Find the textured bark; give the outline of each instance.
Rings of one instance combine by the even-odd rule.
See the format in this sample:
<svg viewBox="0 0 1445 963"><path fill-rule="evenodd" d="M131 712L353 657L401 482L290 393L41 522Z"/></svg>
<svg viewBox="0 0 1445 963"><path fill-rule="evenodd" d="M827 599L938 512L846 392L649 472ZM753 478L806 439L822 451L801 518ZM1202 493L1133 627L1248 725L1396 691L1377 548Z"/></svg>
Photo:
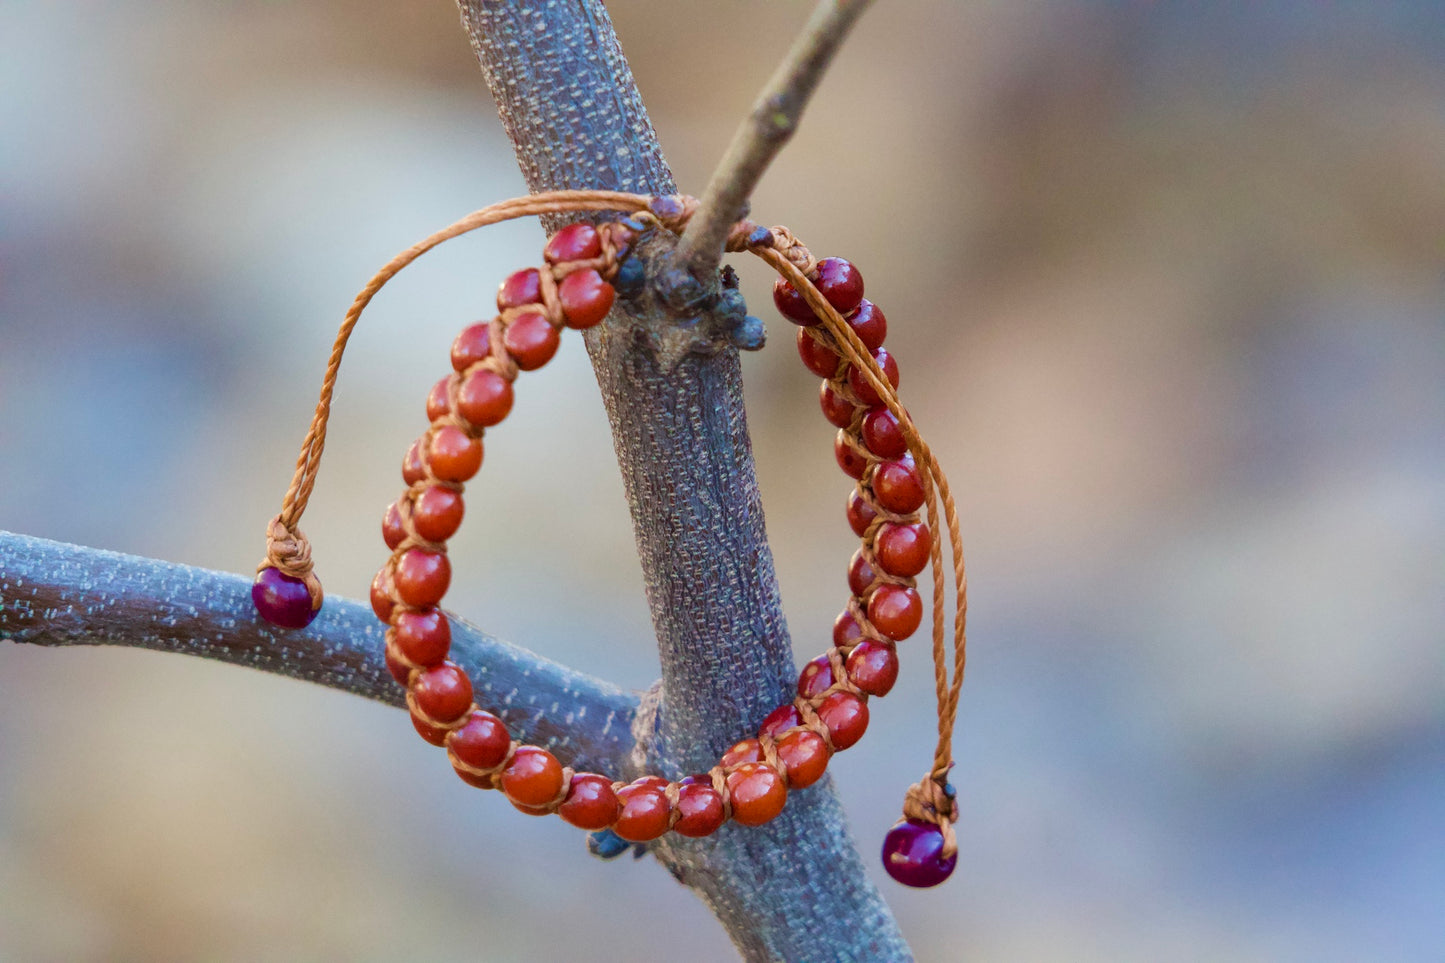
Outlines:
<svg viewBox="0 0 1445 963"><path fill-rule="evenodd" d="M405 691L391 678L383 661L383 629L368 605L331 595L315 621L305 630L276 632L258 618L250 599L250 581L240 576L0 532L0 640L47 645L122 645L201 656L337 688L403 708ZM474 682L478 704L493 707L520 739L545 746L574 766L610 771L623 764L634 748L631 726L638 702L633 695L496 639L454 618L451 658L466 669Z"/></svg>
<svg viewBox="0 0 1445 963"><path fill-rule="evenodd" d="M709 768L728 744L752 734L766 713L787 698L795 672L760 506L743 405L738 355L729 348L681 358L660 357L649 331L679 322L655 305L628 322L615 318L587 339L611 425L631 512L662 664L661 698L651 733L642 727L647 764L672 776ZM461 1L462 17L531 190L595 188L671 194L675 187L604 9L598 0L551 0L545 3ZM709 840L673 839L654 847L658 858L711 906L746 959L801 961L904 960L912 958L884 901L866 876L829 780L794 795L780 818L760 829L729 826Z"/></svg>

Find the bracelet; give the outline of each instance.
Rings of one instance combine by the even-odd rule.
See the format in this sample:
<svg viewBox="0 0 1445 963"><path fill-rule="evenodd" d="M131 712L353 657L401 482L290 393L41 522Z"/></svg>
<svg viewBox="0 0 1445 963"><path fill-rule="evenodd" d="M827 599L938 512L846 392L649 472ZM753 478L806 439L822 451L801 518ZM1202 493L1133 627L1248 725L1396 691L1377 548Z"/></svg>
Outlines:
<svg viewBox="0 0 1445 963"><path fill-rule="evenodd" d="M402 458L403 493L385 512L381 529L391 556L371 583L371 604L386 630L386 665L402 686L415 730L428 742L444 748L458 776L475 787L500 789L518 810L536 815L555 813L578 828L645 843L670 831L691 837L709 836L729 820L748 826L762 825L781 813L789 793L820 780L832 755L859 742L868 725L868 698L887 695L899 674L896 645L916 632L924 615L915 576L933 568L933 643L940 734L932 769L906 793L902 817L883 840L883 865L894 879L911 886L934 886L950 876L957 859L951 741L965 661L966 584L956 511L944 473L896 396L900 371L883 344L888 326L882 310L866 299L859 270L843 258L816 259L787 229L740 221L731 230L726 248L756 254L778 272L772 297L779 312L798 326L797 350L806 368L823 378L819 405L837 430L833 447L839 467L857 482L847 501L846 518L861 543L848 568L849 601L834 625L832 646L801 669L795 698L764 718L755 736L734 744L708 772L673 780L650 775L626 783L564 766L546 749L516 742L500 718L476 704L467 672L447 659L451 626L439 607L451 580L446 544L462 523L464 484L482 467L484 431L501 423L512 409L515 378L545 365L556 353L564 328L588 329L605 319L619 293L629 297L643 285L642 263L628 254L650 231L680 232L696 208L695 199L593 191L562 191L517 198L476 212L394 257L358 294L336 337L317 408L281 511L268 525L268 549L252 590L258 614L280 628L304 628L324 599L299 522L316 480L333 390L344 347L365 306L388 280L423 253L450 238L498 221L531 214L614 210L622 219L572 223L546 241L543 266L514 272L500 285L495 318L465 328L451 345L451 372L435 384L425 401L429 427ZM953 560L953 645L947 645L941 539L935 537L941 500Z"/></svg>

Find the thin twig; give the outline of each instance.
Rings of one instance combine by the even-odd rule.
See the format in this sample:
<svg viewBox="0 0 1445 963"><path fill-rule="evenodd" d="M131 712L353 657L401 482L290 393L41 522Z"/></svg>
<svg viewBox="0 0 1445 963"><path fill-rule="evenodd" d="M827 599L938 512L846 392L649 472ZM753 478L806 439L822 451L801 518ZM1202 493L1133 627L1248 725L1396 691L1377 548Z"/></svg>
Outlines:
<svg viewBox="0 0 1445 963"><path fill-rule="evenodd" d="M119 645L196 655L317 683L404 708L403 690L385 668L383 627L365 604L330 595L317 619L304 631L277 631L259 620L251 604L249 580L241 576L0 532L0 640L46 645ZM465 622L453 619L451 656L474 679L477 703L500 714L519 739L548 747L568 764L620 774L634 745L630 727L637 703L635 696L489 636Z"/></svg>
<svg viewBox="0 0 1445 963"><path fill-rule="evenodd" d="M725 154L715 170L695 214L679 242L674 257L694 277L703 279L718 269L729 228L746 213L746 204L762 175L796 129L804 109L822 77L855 22L872 0L822 0L787 54L758 97L749 116L740 124Z"/></svg>

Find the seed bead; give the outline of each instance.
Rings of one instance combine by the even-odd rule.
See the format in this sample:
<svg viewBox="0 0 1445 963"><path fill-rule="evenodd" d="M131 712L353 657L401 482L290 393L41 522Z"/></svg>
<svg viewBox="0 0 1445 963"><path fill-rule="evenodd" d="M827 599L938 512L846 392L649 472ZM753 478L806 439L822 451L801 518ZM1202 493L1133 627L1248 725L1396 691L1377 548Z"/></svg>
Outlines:
<svg viewBox="0 0 1445 963"><path fill-rule="evenodd" d="M451 347L451 363L456 371L463 372L491 355L490 333L490 323L480 322L467 327L458 334Z"/></svg>
<svg viewBox="0 0 1445 963"><path fill-rule="evenodd" d="M899 667L896 652L892 646L869 639L861 642L851 651L846 662L846 670L850 681L861 691L871 696L884 697L892 688L897 678Z"/></svg>
<svg viewBox="0 0 1445 963"><path fill-rule="evenodd" d="M520 807L536 808L548 804L560 794L563 784L562 766L552 754L546 750L535 746L519 746L514 754L511 761L501 774L500 787L511 802Z"/></svg>
<svg viewBox="0 0 1445 963"><path fill-rule="evenodd" d="M576 329L587 329L601 322L610 310L615 298L615 292L612 286L605 281L596 270L588 269L571 273L559 283L557 294L567 326Z"/></svg>
<svg viewBox="0 0 1445 963"><path fill-rule="evenodd" d="M768 822L780 813L786 802L787 790L782 778L776 769L762 762L747 762L737 767L725 777L731 799L733 819L742 825L755 826Z"/></svg>
<svg viewBox="0 0 1445 963"><path fill-rule="evenodd" d="M429 392L426 403L426 414L428 422L433 422L445 416L450 410L449 391L450 375L439 380Z"/></svg>
<svg viewBox="0 0 1445 963"><path fill-rule="evenodd" d="M401 517L400 510L397 503L393 502L387 509L382 519L382 530L384 541L389 549L395 550L407 536Z"/></svg>
<svg viewBox="0 0 1445 963"><path fill-rule="evenodd" d="M798 729L781 736L776 747L777 754L786 771L789 785L792 789L806 788L819 780L826 770L829 755L822 737L810 730Z"/></svg>
<svg viewBox="0 0 1445 963"><path fill-rule="evenodd" d="M824 381L820 388L820 406L826 419L836 427L845 428L850 425L853 415L853 406L846 398L834 391L830 383Z"/></svg>
<svg viewBox="0 0 1445 963"><path fill-rule="evenodd" d="M926 524L919 522L903 524L887 522L880 527L875 540L875 551L879 566L887 573L902 578L912 577L920 573L928 564L931 545L931 535Z"/></svg>
<svg viewBox="0 0 1445 963"><path fill-rule="evenodd" d="M431 432L426 448L427 462L436 478L455 483L464 482L474 476L482 464L483 448L481 440L470 436L454 425L445 425Z"/></svg>
<svg viewBox="0 0 1445 963"><path fill-rule="evenodd" d="M484 710L473 709L464 724L450 733L447 744L452 753L464 764L476 769L487 770L495 769L503 763L510 748L511 736L505 724L496 716Z"/></svg>
<svg viewBox="0 0 1445 963"><path fill-rule="evenodd" d="M471 707L473 692L472 685L467 675L461 668L449 661L422 671L416 679L411 690L416 707L429 719L438 724L449 723L461 718Z"/></svg>
<svg viewBox="0 0 1445 963"><path fill-rule="evenodd" d="M850 477L857 479L861 478L868 465L867 457L856 450L850 442L850 438L846 429L840 429L835 438L834 446L835 458L840 468Z"/></svg>
<svg viewBox="0 0 1445 963"><path fill-rule="evenodd" d="M903 459L880 462L875 468L871 479L871 483L876 500L881 507L896 514L909 515L919 510L925 502L925 492L912 457L906 455Z"/></svg>
<svg viewBox="0 0 1445 963"><path fill-rule="evenodd" d="M503 336L504 345L520 369L528 371L541 368L555 355L560 343L560 335L541 313L529 312L516 316L508 326Z"/></svg>
<svg viewBox="0 0 1445 963"><path fill-rule="evenodd" d="M495 372L484 368L472 372L466 376L459 387L457 395L457 413L472 425L480 427L492 427L506 418L512 408L514 395L511 383Z"/></svg>
<svg viewBox="0 0 1445 963"><path fill-rule="evenodd" d="M672 828L683 836L698 838L710 835L721 826L725 818L725 811L722 798L711 785L708 776L697 782L683 781L678 790L677 810L680 816Z"/></svg>
<svg viewBox="0 0 1445 963"><path fill-rule="evenodd" d="M435 605L444 597L450 581L450 567L447 555L414 548L404 551L397 560L392 578L397 598L405 604L414 608L424 608Z"/></svg>
<svg viewBox="0 0 1445 963"><path fill-rule="evenodd" d="M881 458L901 458L907 451L907 443L897 419L886 407L876 407L869 410L862 423L861 438L869 451Z"/></svg>
<svg viewBox="0 0 1445 963"><path fill-rule="evenodd" d="M797 686L798 695L806 699L811 699L820 694L834 683L831 665L826 654L815 658L807 663L800 673Z"/></svg>
<svg viewBox="0 0 1445 963"><path fill-rule="evenodd" d="M838 691L829 695L818 705L817 714L827 728L834 749L839 751L849 748L861 739L868 725L869 713L866 703L850 692Z"/></svg>
<svg viewBox="0 0 1445 963"><path fill-rule="evenodd" d="M585 260L597 257L601 254L601 242L597 230L591 224L578 222L567 226L559 230L549 239L544 248L544 257L550 263Z"/></svg>
<svg viewBox="0 0 1445 963"><path fill-rule="evenodd" d="M856 367L851 366L847 377L848 385L854 395L863 406L871 408L882 404L882 400L872 386ZM896 390L899 384L899 369L896 361L886 348L880 347L871 354L883 372L889 384Z"/></svg>
<svg viewBox="0 0 1445 963"><path fill-rule="evenodd" d="M464 515L464 504L461 495L456 491L436 486L427 486L414 500L412 507L412 521L418 535L429 542L443 542L452 537L459 528Z"/></svg>
<svg viewBox="0 0 1445 963"><path fill-rule="evenodd" d="M607 828L616 821L621 811L621 805L608 778L592 773L579 773L572 776L567 797L558 809L558 814L571 825L585 830L594 831Z"/></svg>
<svg viewBox="0 0 1445 963"><path fill-rule="evenodd" d="M868 598L867 609L868 620L883 634L896 641L900 641L911 636L919 627L923 612L921 600L916 590L906 586L888 584L880 587Z"/></svg>
<svg viewBox="0 0 1445 963"><path fill-rule="evenodd" d="M444 661L449 651L451 637L449 621L437 608L397 612L388 635L398 652L413 664L424 667L434 666Z"/></svg>
<svg viewBox="0 0 1445 963"><path fill-rule="evenodd" d="M611 828L619 837L632 842L645 842L657 838L667 831L670 818L669 805L665 792L657 787L648 785L638 785L634 783L618 789L616 795L622 807L621 813Z"/></svg>
<svg viewBox="0 0 1445 963"><path fill-rule="evenodd" d="M541 299L539 272L534 268L528 268L513 273L500 285L497 300L498 309L502 311L515 307L538 303Z"/></svg>

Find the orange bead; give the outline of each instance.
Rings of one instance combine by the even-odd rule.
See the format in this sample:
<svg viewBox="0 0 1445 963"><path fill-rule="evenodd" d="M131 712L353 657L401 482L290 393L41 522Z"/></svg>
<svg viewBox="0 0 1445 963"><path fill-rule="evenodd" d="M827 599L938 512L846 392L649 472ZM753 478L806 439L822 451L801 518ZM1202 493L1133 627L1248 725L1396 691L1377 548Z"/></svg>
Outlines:
<svg viewBox="0 0 1445 963"><path fill-rule="evenodd" d="M416 678L411 689L416 708L434 723L443 724L453 722L468 712L471 706L473 693L471 681L461 668L450 662L445 662L422 671Z"/></svg>
<svg viewBox="0 0 1445 963"><path fill-rule="evenodd" d="M612 826L621 811L621 806L608 778L592 773L577 773L572 778L567 796L557 812L568 823L584 830L594 831Z"/></svg>
<svg viewBox="0 0 1445 963"><path fill-rule="evenodd" d="M561 229L549 239L544 249L544 256L549 263L557 263L571 261L592 259L601 255L601 245L599 236L596 230L590 223L575 223Z"/></svg>
<svg viewBox="0 0 1445 963"><path fill-rule="evenodd" d="M735 744L726 751L721 758L720 764L726 768L747 762L754 762L761 761L763 757L759 742L756 738L743 740Z"/></svg>
<svg viewBox="0 0 1445 963"><path fill-rule="evenodd" d="M858 742L866 731L869 715L867 704L852 693L840 691L827 696L817 708L817 714L828 730L835 752L847 749Z"/></svg>
<svg viewBox="0 0 1445 963"><path fill-rule="evenodd" d="M464 725L452 731L448 739L448 746L458 760L476 769L491 770L502 764L510 748L511 736L506 726L497 716L480 709L473 709Z"/></svg>
<svg viewBox="0 0 1445 963"><path fill-rule="evenodd" d="M450 564L445 554L415 548L407 550L397 559L392 579L397 597L405 604L414 608L424 608L438 604L445 594L450 582Z"/></svg>
<svg viewBox="0 0 1445 963"><path fill-rule="evenodd" d="M742 765L728 774L726 778L732 805L733 819L743 825L756 826L768 822L781 812L786 802L787 790L779 773L766 763L750 762Z"/></svg>
<svg viewBox="0 0 1445 963"><path fill-rule="evenodd" d="M623 809L611 829L620 837L631 842L644 842L657 838L667 831L670 818L669 804L664 791L654 786L628 784L615 793Z"/></svg>
<svg viewBox="0 0 1445 963"><path fill-rule="evenodd" d="M406 532L402 522L399 507L394 501L387 509L382 520L382 531L384 540L388 548L393 550L397 548L406 537Z"/></svg>
<svg viewBox="0 0 1445 963"><path fill-rule="evenodd" d="M558 296L566 325L575 329L586 329L594 326L606 317L615 299L615 292L612 286L604 280L596 270L588 269L581 271L575 271L562 280L558 287Z"/></svg>
<svg viewBox="0 0 1445 963"><path fill-rule="evenodd" d="M919 627L923 612L921 600L916 590L908 587L896 585L883 585L868 600L867 611L868 619L880 633L896 641L900 641L912 635Z"/></svg>
<svg viewBox="0 0 1445 963"><path fill-rule="evenodd" d="M534 267L515 272L502 282L499 289L497 300L499 310L537 303L541 300L539 272Z"/></svg>
<svg viewBox="0 0 1445 963"><path fill-rule="evenodd" d="M521 807L536 808L544 806L559 796L563 786L563 775L562 766L550 752L537 746L519 746L514 754L511 761L501 775L500 787L514 805Z"/></svg>
<svg viewBox="0 0 1445 963"><path fill-rule="evenodd" d="M846 662L846 669L849 679L858 689L872 696L884 696L890 691L896 681L899 668L896 652L892 646L872 640L865 640L853 649Z"/></svg>
<svg viewBox="0 0 1445 963"><path fill-rule="evenodd" d="M535 370L546 364L555 354L560 343L559 333L542 314L529 312L519 315L510 322L503 336L505 347L521 370Z"/></svg>
<svg viewBox="0 0 1445 963"><path fill-rule="evenodd" d="M513 386L504 378L492 370L480 369L466 376L458 390L457 403L457 413L470 424L480 427L491 427L501 422L509 413L513 404Z"/></svg>
<svg viewBox="0 0 1445 963"><path fill-rule="evenodd" d="M389 622L394 610L394 582L391 571L387 567L383 567L373 579L370 589L370 600L374 613L378 619L384 622Z"/></svg>
<svg viewBox="0 0 1445 963"><path fill-rule="evenodd" d="M677 808L680 815L673 828L679 834L695 838L705 837L716 831L724 821L724 809L721 795L712 788L709 779L691 783L685 782L679 786Z"/></svg>
<svg viewBox="0 0 1445 963"><path fill-rule="evenodd" d="M451 347L451 361L455 371L464 372L471 366L485 359L491 354L490 335L490 323L483 322L471 325L458 334Z"/></svg>
<svg viewBox="0 0 1445 963"><path fill-rule="evenodd" d="M483 447L480 439L471 437L454 425L446 425L431 432L427 448L427 460L433 475L440 480L459 483L470 479L481 467L483 456Z"/></svg>
<svg viewBox="0 0 1445 963"><path fill-rule="evenodd" d="M902 578L911 577L920 573L929 563L931 543L931 536L928 526L922 522L902 524L888 522L881 526L875 538L875 554L879 567L891 575Z"/></svg>
<svg viewBox="0 0 1445 963"><path fill-rule="evenodd" d="M435 384L428 395L426 403L426 413L428 421L433 422L449 413L450 409L449 392L450 377L444 377Z"/></svg>
<svg viewBox="0 0 1445 963"><path fill-rule="evenodd" d="M799 729L785 734L777 743L777 753L786 770L790 787L794 789L804 788L818 781L826 770L829 757L823 738L811 730Z"/></svg>
<svg viewBox="0 0 1445 963"><path fill-rule="evenodd" d="M426 477L426 468L421 455L421 440L419 439L409 447L404 457L402 468L403 482L409 486L417 483Z"/></svg>
<svg viewBox="0 0 1445 963"><path fill-rule="evenodd" d="M412 508L412 519L415 530L420 537L430 542L443 542L452 537L460 526L464 511L463 500L459 492L437 486L429 486L416 496Z"/></svg>
<svg viewBox="0 0 1445 963"><path fill-rule="evenodd" d="M438 609L429 609L397 612L392 626L386 636L402 655L416 665L426 667L436 665L444 661L448 653L451 639L449 621Z"/></svg>

